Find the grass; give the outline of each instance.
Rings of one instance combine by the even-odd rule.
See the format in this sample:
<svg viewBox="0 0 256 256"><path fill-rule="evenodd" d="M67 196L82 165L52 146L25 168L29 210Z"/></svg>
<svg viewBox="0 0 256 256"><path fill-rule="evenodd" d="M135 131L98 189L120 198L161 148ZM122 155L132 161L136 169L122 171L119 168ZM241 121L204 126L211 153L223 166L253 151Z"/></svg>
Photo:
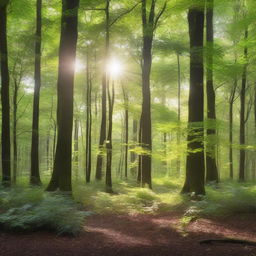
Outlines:
<svg viewBox="0 0 256 256"><path fill-rule="evenodd" d="M82 230L86 217L92 213L103 214L128 214L132 215L141 214L153 214L170 211L180 211L184 213L181 223L186 225L195 218L250 213L256 213L256 185L248 183L224 182L217 186L206 186L207 195L203 197L201 201L191 201L189 197L180 194L183 179L164 178L157 178L153 180L153 191L146 188L139 188L136 183L132 182L116 181L113 186L116 194L109 194L104 192L105 187L103 182L93 182L90 184L78 183L74 184L73 188L74 200L69 197L53 193L44 192L43 188L29 188L23 185L10 189L0 189L0 226L8 230L31 231L44 229L51 230L59 234L69 234L76 235Z"/></svg>
<svg viewBox="0 0 256 256"><path fill-rule="evenodd" d="M74 187L74 197L87 208L99 214L113 213L126 214L153 213L157 213L162 211L173 210L184 204L185 198L178 193L179 187L178 183L172 182L162 179L154 179L154 189L153 191L147 188L139 188L136 183L122 182L114 184L114 189L117 194L111 195L103 191L104 184L100 183L94 183L84 186L83 184L79 184Z"/></svg>

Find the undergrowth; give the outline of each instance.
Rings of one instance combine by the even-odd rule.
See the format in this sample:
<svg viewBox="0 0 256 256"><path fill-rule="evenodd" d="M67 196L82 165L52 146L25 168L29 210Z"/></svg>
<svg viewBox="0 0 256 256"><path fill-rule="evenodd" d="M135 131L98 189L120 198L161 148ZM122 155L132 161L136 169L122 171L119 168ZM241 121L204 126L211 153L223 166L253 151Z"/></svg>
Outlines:
<svg viewBox="0 0 256 256"><path fill-rule="evenodd" d="M85 216L89 213L78 210L77 204L69 197L57 194L47 193L40 189L30 188L25 189L23 188L15 188L17 189L5 190L0 190L0 225L4 230L13 231L25 231L48 230L56 232L59 234L76 235L81 231L84 221Z"/></svg>
<svg viewBox="0 0 256 256"><path fill-rule="evenodd" d="M244 184L232 182L226 182L224 183L220 183L217 188L212 186L207 186L207 192L206 196L202 197L202 200L198 201L192 202L186 211L185 216L196 216L200 217L217 216L227 216L237 214L243 214L256 213L256 185L249 184L244 183Z"/></svg>
<svg viewBox="0 0 256 256"><path fill-rule="evenodd" d="M151 214L169 210L173 210L184 204L184 198L179 193L179 185L169 181L161 179L154 179L154 187L153 191L147 188L139 188L137 184L123 182L114 185L115 194L110 194L103 192L104 184L100 183L93 183L85 186L82 184L75 186L74 193L76 200L83 204L88 209L100 214L111 213L130 214L147 213Z"/></svg>

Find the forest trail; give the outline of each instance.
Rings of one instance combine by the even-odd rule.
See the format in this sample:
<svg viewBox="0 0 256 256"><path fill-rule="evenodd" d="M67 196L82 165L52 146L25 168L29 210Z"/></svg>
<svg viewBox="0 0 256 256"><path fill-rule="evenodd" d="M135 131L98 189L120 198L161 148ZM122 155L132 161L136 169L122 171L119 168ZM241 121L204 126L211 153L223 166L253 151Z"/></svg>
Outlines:
<svg viewBox="0 0 256 256"><path fill-rule="evenodd" d="M199 241L206 239L214 239L229 238L244 239L252 241L256 241L256 215L251 215L235 216L227 218L217 219L201 219L191 223L186 228L182 228L180 220L182 214L176 213L167 213L158 215L138 215L134 216L122 215L95 215L88 218L86 222L85 231L78 237L73 238L67 237L59 237L53 234L45 232L40 232L25 234L12 234L0 233L0 255L9 256L55 256L69 256L73 255L78 256L86 255L99 256L112 256L117 255L126 256L140 256L144 255L157 256L180 256L184 255L195 256L207 255L212 256L256 256L256 248L249 246L229 244L199 245Z"/></svg>

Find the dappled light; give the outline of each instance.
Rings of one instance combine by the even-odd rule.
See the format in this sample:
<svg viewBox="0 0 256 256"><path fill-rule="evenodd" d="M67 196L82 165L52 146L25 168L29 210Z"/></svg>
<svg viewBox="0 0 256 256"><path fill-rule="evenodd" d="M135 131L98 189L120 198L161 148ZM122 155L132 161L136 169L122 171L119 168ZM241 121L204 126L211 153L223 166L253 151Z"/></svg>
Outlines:
<svg viewBox="0 0 256 256"><path fill-rule="evenodd" d="M168 256L256 256L256 39L256 0L131 0L0 0L0 131L1 135L0 152L0 256L58 255L65 256Z"/></svg>

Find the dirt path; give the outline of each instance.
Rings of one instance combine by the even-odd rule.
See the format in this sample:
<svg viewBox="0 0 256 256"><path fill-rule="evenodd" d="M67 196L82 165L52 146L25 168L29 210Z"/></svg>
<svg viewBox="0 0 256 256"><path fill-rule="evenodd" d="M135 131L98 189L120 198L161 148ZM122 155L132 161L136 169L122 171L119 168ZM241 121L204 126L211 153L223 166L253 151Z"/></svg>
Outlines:
<svg viewBox="0 0 256 256"><path fill-rule="evenodd" d="M73 256L113 256L117 255L124 256L141 256L145 255L150 256L179 256L183 255L194 256L208 255L213 256L256 256L256 247L226 244L217 245L200 245L198 242L203 239L222 238L226 237L244 239L256 241L256 215L239 216L218 220L212 220L202 219L190 224L185 231L178 225L180 218L180 214L167 213L160 215L119 216L117 215L91 216L87 221L84 234L76 238L56 237L55 235L43 232L23 235L6 234L4 233L0 234L0 255L7 256Z"/></svg>

